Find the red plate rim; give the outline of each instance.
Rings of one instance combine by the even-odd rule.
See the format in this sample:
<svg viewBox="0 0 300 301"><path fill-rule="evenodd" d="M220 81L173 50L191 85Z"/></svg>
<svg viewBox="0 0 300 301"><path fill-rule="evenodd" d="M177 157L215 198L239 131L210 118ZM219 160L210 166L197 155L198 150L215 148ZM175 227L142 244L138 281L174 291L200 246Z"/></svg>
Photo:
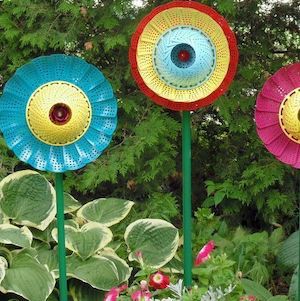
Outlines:
<svg viewBox="0 0 300 301"><path fill-rule="evenodd" d="M160 105L176 111L192 111L208 105L212 103L220 96L226 92L236 73L238 62L238 52L237 43L235 35L227 23L226 19L209 6L193 1L175 1L158 6L142 19L133 35L132 34L131 45L129 51L129 59L132 74L138 86L142 92L156 103ZM137 65L136 52L139 38L147 24L159 13L163 11L175 7L183 7L192 8L208 15L220 25L228 41L230 53L230 61L228 70L226 75L219 87L209 95L207 97L191 102L177 102L169 100L160 96L150 89L145 83L138 70Z"/></svg>

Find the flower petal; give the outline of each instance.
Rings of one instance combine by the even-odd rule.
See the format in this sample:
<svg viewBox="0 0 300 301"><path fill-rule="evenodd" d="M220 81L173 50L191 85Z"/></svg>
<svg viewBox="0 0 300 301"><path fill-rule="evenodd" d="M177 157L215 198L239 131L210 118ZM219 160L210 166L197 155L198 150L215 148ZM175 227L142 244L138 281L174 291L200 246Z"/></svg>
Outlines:
<svg viewBox="0 0 300 301"><path fill-rule="evenodd" d="M277 113L278 114L280 106L280 102L267 98L260 93L257 99L256 106L257 110L260 111Z"/></svg>
<svg viewBox="0 0 300 301"><path fill-rule="evenodd" d="M274 155L277 157L281 156L289 142L291 141L283 132L279 137L270 143L271 144L266 145L267 149Z"/></svg>
<svg viewBox="0 0 300 301"><path fill-rule="evenodd" d="M261 94L265 97L271 99L275 101L282 102L282 101L287 94L284 90L277 85L271 77L265 84L262 89Z"/></svg>
<svg viewBox="0 0 300 301"><path fill-rule="evenodd" d="M255 120L258 128L263 128L279 124L279 120L278 113L269 112L265 112L257 110L255 112Z"/></svg>
<svg viewBox="0 0 300 301"><path fill-rule="evenodd" d="M258 128L257 126L257 132L262 141L267 145L269 144L281 135L283 132L281 128L278 123L277 124L263 128Z"/></svg>
<svg viewBox="0 0 300 301"><path fill-rule="evenodd" d="M283 153L278 157L276 158L278 159L284 163L292 165L296 164L298 158L298 154L300 146L300 145L291 140L290 140Z"/></svg>
<svg viewBox="0 0 300 301"><path fill-rule="evenodd" d="M300 87L300 63L295 63L295 64L288 66L287 71L287 75L289 79L290 79L294 86L294 88Z"/></svg>
<svg viewBox="0 0 300 301"><path fill-rule="evenodd" d="M288 75L288 67L286 67L281 69L274 74L271 79L277 85L284 95L286 95L288 94L295 89L295 87L290 79Z"/></svg>

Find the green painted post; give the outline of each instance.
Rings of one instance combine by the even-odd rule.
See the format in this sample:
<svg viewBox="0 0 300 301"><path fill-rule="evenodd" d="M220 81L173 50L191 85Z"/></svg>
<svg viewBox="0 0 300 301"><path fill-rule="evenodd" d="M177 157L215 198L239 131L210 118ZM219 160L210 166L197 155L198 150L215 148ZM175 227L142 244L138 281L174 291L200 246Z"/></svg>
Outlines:
<svg viewBox="0 0 300 301"><path fill-rule="evenodd" d="M184 243L184 285L187 287L191 287L192 283L192 217L191 194L191 128L190 111L183 111L182 126L182 161L183 183L183 221Z"/></svg>
<svg viewBox="0 0 300 301"><path fill-rule="evenodd" d="M63 179L63 173L56 173L55 178L56 194L57 214L57 218L58 240L58 245L59 267L59 289L60 301L67 301L68 299L67 279L66 272L66 260L65 241L64 218L64 202Z"/></svg>

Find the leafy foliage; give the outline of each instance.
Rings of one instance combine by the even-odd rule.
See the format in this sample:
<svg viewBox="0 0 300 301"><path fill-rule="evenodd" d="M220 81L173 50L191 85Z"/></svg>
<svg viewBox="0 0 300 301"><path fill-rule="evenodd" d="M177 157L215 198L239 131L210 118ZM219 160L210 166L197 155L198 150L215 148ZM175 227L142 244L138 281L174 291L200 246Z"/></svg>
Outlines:
<svg viewBox="0 0 300 301"><path fill-rule="evenodd" d="M111 288L128 281L132 271L126 261L127 255L130 261L135 255L136 248L141 248L143 260L149 269L157 267L162 267L174 257L178 246L178 231L171 223L157 219L140 219L129 225L121 241L120 235L114 239L117 245L126 242L129 248L123 259L118 256L113 248L107 247L113 238L113 233L108 227L121 221L129 212L134 202L118 199L100 199L95 202L91 202L70 212L70 201L65 204L66 223L65 228L67 255L67 276L72 279L76 279L88 284L98 290L99 297L102 290L107 291ZM7 198L11 195L20 202L11 202L9 212L15 212L23 208L29 198L24 196L31 195L36 207L39 208L46 201L40 195L41 187L45 192L44 196L48 198L46 192L53 190L52 185L42 176L36 172L24 170L14 173L3 179L0 183L0 211L2 216L0 242L3 246L0 250L0 284L1 290L0 297L6 297L7 293L12 293L33 301L46 301L53 291L58 277L58 255L57 248L58 236L53 214L53 210L47 210L47 216L42 216L48 221L46 227L41 228L36 222L37 212L33 210L26 212L26 220L18 219L8 219L7 210ZM82 208L88 208L98 206L103 212L109 214L108 219L93 221L87 220L93 218L87 210L84 215L79 214ZM96 292L82 284L82 289L70 289L71 294L75 294L74 300L84 292L92 295ZM73 198L72 203L78 205L78 201ZM159 249L164 252L164 256L159 253ZM143 231L138 235L134 235L138 231ZM160 239L160 246L155 243ZM136 226L143 224L144 228ZM145 240L141 243L141 237ZM116 203L119 202L119 209ZM24 225L33 227L29 228Z"/></svg>

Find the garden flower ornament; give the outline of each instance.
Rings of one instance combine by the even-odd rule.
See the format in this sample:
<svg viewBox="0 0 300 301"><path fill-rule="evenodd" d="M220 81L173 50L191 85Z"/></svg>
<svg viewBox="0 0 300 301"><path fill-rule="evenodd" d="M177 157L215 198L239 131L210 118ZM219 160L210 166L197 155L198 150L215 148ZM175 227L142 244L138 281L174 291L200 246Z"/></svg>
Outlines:
<svg viewBox="0 0 300 301"><path fill-rule="evenodd" d="M258 134L266 147L277 159L296 168L300 168L300 63L296 63L282 68L267 80L258 96L256 104L255 118Z"/></svg>
<svg viewBox="0 0 300 301"><path fill-rule="evenodd" d="M215 246L214 241L209 241L199 252L196 258L195 262L195 266L198 266L206 261L210 258L210 254L211 254Z"/></svg>
<svg viewBox="0 0 300 301"><path fill-rule="evenodd" d="M0 102L0 129L3 134L7 144L17 156L21 160L40 170L46 170L56 172L63 172L67 170L76 170L97 159L110 142L117 123L117 103L111 86L100 71L92 65L77 57L58 54L36 58L18 69L12 77L6 84Z"/></svg>
<svg viewBox="0 0 300 301"><path fill-rule="evenodd" d="M225 19L214 10L207 6L194 1L173 1L156 8L141 21L132 37L129 57L132 73L140 89L155 102L172 110L185 111L193 110L210 104L226 91L235 74L238 60L238 52L235 37Z"/></svg>

